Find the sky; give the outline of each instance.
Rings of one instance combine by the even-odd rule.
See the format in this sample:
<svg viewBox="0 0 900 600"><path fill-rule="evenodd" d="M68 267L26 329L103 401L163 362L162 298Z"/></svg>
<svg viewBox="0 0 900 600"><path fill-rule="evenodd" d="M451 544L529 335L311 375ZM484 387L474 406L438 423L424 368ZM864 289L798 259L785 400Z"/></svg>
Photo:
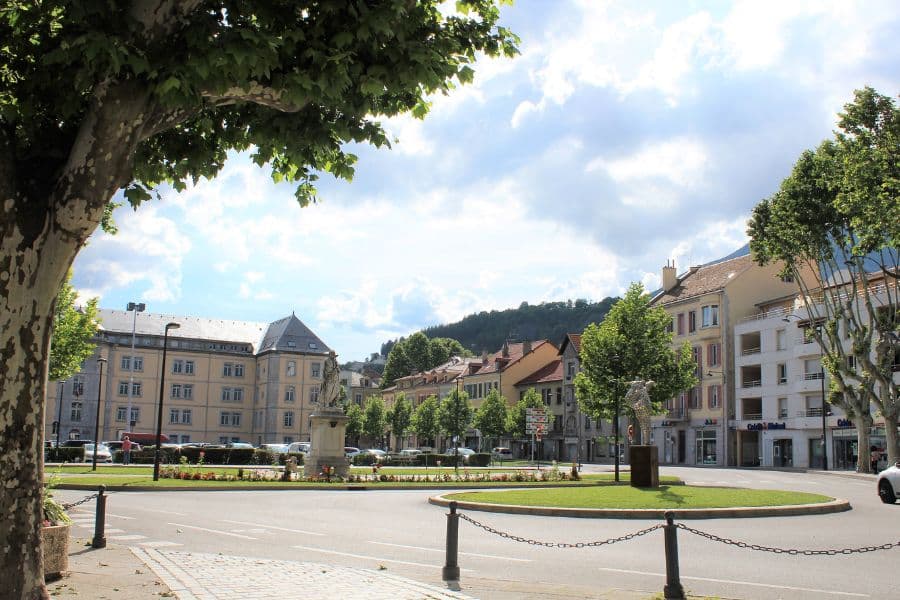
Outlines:
<svg viewBox="0 0 900 600"><path fill-rule="evenodd" d="M203 181L181 193L162 187L161 197L134 210L126 206L114 212L119 234L95 233L75 261L73 282L82 299L97 296L103 309L124 309L128 301L146 302L148 312L266 322L294 313L344 360L359 360L380 349L382 342L479 311L579 298L595 301L622 294L635 280L656 289L664 263L674 260L679 271L725 256L746 243L746 222L755 204L775 192L801 152L832 136L838 114L855 89L868 85L896 99L900 72L900 3L893 1L608 2L599 0L520 0L502 9L502 22L521 37L519 57L477 61L475 82L438 97L423 122L406 115L382 121L394 141L391 149L348 146L359 158L353 182L321 177L318 203L301 209L289 183L276 184L244 154L233 154L216 180Z"/></svg>

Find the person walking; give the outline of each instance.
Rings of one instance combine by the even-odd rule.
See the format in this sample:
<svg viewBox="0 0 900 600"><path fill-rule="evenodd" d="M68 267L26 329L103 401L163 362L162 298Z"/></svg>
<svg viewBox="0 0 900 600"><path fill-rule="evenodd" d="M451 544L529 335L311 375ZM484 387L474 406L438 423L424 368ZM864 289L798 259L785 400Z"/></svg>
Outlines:
<svg viewBox="0 0 900 600"><path fill-rule="evenodd" d="M130 464L130 457L132 445L129 436L124 436L122 447L123 451L123 464L127 465Z"/></svg>
<svg viewBox="0 0 900 600"><path fill-rule="evenodd" d="M876 446L871 446L870 453L870 459L871 469L872 473L878 473L878 464L880 460L881 454L879 450Z"/></svg>

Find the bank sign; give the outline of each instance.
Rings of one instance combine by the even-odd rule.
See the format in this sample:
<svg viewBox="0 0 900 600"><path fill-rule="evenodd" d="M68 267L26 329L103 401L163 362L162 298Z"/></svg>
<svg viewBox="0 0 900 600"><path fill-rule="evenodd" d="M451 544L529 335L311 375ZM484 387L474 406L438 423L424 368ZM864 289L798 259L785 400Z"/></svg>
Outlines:
<svg viewBox="0 0 900 600"><path fill-rule="evenodd" d="M786 425L784 422L780 423L768 422L769 423L764 422L760 423L751 423L747 425L747 430L751 431L774 430L782 430L786 429Z"/></svg>

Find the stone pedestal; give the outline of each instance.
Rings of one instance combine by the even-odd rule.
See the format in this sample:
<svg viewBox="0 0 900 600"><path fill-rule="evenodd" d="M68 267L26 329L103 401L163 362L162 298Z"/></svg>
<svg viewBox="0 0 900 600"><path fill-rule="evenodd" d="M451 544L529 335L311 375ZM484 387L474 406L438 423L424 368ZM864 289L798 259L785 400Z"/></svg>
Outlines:
<svg viewBox="0 0 900 600"><path fill-rule="evenodd" d="M51 580L58 579L64 572L68 571L68 550L71 525L66 524L41 528L44 574L45 580Z"/></svg>
<svg viewBox="0 0 900 600"><path fill-rule="evenodd" d="M649 445L635 445L630 447L630 451L629 460L631 468L631 487L659 487L659 469L658 450L657 446Z"/></svg>
<svg viewBox="0 0 900 600"><path fill-rule="evenodd" d="M349 473L349 460L345 457L344 446L346 426L349 419L340 408L322 408L311 416L311 449L305 458L304 471L305 477L315 477L324 472L323 467L327 466L331 468L331 475L346 478Z"/></svg>

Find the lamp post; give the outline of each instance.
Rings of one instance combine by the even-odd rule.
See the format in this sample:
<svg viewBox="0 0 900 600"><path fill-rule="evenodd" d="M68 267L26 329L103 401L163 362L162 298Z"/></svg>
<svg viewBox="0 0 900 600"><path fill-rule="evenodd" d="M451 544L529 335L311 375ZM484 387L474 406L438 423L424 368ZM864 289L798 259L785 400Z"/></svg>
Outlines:
<svg viewBox="0 0 900 600"><path fill-rule="evenodd" d="M97 463L97 458L99 438L99 428L101 404L101 396L102 384L103 366L108 360L100 356L97 360L99 371L98 384L97 403L95 419L94 442L94 450L92 462L92 471L96 471Z"/></svg>
<svg viewBox="0 0 900 600"><path fill-rule="evenodd" d="M614 401L614 418L613 422L614 446L615 455L614 460L614 478L615 482L620 482L620 457L619 434L619 415L620 411L619 398L619 375L611 379L614 383L613 399ZM620 358L617 354L610 357L612 361L616 366L620 366Z"/></svg>
<svg viewBox="0 0 900 600"><path fill-rule="evenodd" d="M65 380L63 380L58 382L59 397L58 402L58 416L56 424L56 447L59 448L60 444L61 419L62 409L62 399L64 390Z"/></svg>
<svg viewBox="0 0 900 600"><path fill-rule="evenodd" d="M127 415L127 427L129 431L132 431L134 424L132 420L133 379L134 367L135 336L136 332L136 313L144 311L146 307L144 303L139 303L129 302L125 310L133 312L132 340L131 347L131 353L129 357L129 383L128 392Z"/></svg>
<svg viewBox="0 0 900 600"><path fill-rule="evenodd" d="M167 342L168 333L170 329L177 329L181 325L177 323L171 322L166 324L164 334L163 353L160 374L159 398L157 416L157 422L155 440L153 480L158 482L159 474L161 437L161 431L163 414L164 396L164 389L166 362Z"/></svg>

